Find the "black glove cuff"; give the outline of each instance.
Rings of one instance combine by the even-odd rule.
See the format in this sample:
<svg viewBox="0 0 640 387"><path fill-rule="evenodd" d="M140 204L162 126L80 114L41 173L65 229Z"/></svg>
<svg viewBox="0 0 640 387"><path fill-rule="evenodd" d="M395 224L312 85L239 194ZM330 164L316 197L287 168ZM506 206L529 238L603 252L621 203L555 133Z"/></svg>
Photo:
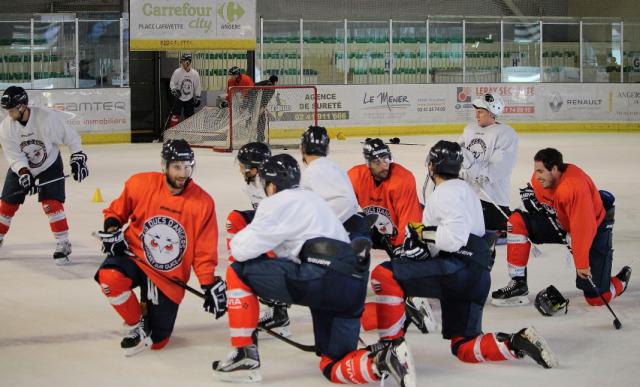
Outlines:
<svg viewBox="0 0 640 387"><path fill-rule="evenodd" d="M107 231L108 230L114 227L118 229L122 227L122 225L119 220L113 217L110 217L104 220L104 226L103 230Z"/></svg>

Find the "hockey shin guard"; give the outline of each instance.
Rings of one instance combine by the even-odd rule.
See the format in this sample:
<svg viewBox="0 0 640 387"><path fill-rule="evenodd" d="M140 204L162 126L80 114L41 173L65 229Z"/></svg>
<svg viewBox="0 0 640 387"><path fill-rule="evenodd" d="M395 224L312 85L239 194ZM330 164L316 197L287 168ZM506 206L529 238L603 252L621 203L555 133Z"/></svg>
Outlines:
<svg viewBox="0 0 640 387"><path fill-rule="evenodd" d="M231 339L231 345L235 347L241 347L253 344L252 334L257 328L259 316L259 303L258 298L251 288L250 288L242 281L233 268L229 266L226 272L227 291L228 301L228 314Z"/></svg>

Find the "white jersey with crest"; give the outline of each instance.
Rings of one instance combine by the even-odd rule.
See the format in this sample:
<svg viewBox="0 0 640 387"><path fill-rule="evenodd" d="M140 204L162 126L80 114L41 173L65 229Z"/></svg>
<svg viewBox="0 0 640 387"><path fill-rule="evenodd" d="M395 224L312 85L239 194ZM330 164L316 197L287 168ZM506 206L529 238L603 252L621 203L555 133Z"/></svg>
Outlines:
<svg viewBox="0 0 640 387"><path fill-rule="evenodd" d="M359 211L359 206L350 180L345 171L332 161L325 157L319 157L309 163L303 171L300 184L301 188L313 191L317 193L325 199L335 214L337 215L341 222L344 222Z"/></svg>
<svg viewBox="0 0 640 387"><path fill-rule="evenodd" d="M467 125L458 141L463 149L464 160L463 164L466 174L466 180L482 200L489 202L493 201L502 206L509 206L509 194L511 182L511 175L517 161L518 137L515 131L511 126L499 122L482 128L475 122ZM490 198L481 193L483 189Z"/></svg>
<svg viewBox="0 0 640 387"><path fill-rule="evenodd" d="M6 160L12 170L17 174L19 170L25 167L29 169L32 175L36 176L53 164L60 153L59 146L66 145L71 153L82 151L81 138L75 130L66 124L64 113L45 108L32 106L26 126L8 116L0 123L0 144L3 149Z"/></svg>
<svg viewBox="0 0 640 387"><path fill-rule="evenodd" d="M199 74L196 70L192 68L187 72L181 66L174 71L170 80L170 90L177 89L181 92L179 99L182 101L188 101L197 96L201 96L201 87Z"/></svg>
<svg viewBox="0 0 640 387"><path fill-rule="evenodd" d="M443 182L436 186L434 191L429 196L423 214L422 223L426 226L437 226L435 241L435 246L430 246L430 252L434 255L441 251L455 252L467 244L470 234L482 237L485 232L484 218L480 201L475 193L467 183L460 179L451 179Z"/></svg>
<svg viewBox="0 0 640 387"><path fill-rule="evenodd" d="M236 260L242 262L255 258L269 251L273 251L279 259L288 259L295 262L300 263L298 255L307 240L319 237L325 237L349 243L349 237L340 220L335 216L325 200L317 193L299 188L283 190L262 200L251 223L235 235L230 243L231 253Z"/></svg>

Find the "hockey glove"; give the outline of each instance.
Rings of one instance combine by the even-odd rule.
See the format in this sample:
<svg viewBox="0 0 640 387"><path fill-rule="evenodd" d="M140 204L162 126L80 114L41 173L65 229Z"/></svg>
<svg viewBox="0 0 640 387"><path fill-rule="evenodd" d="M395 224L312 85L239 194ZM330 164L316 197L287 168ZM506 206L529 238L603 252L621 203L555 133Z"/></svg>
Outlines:
<svg viewBox="0 0 640 387"><path fill-rule="evenodd" d="M208 285L203 285L202 289L204 292L204 300L203 307L205 311L214 314L215 318L218 319L226 313L227 309L226 282L216 275L214 284Z"/></svg>
<svg viewBox="0 0 640 387"><path fill-rule="evenodd" d="M519 189L520 193L521 199L526 210L530 213L538 213L544 210L537 198L536 199L535 193L531 185L527 183L527 186L523 188Z"/></svg>
<svg viewBox="0 0 640 387"><path fill-rule="evenodd" d="M172 88L171 93L175 98L179 98L181 95L181 93L179 89L173 89Z"/></svg>
<svg viewBox="0 0 640 387"><path fill-rule="evenodd" d="M432 231L427 229L420 223L409 223L406 227L405 238L403 244L403 256L413 260L425 260L431 258L431 254L426 241L429 240L433 243L433 240L427 239L423 239L423 233Z"/></svg>
<svg viewBox="0 0 640 387"><path fill-rule="evenodd" d="M103 245L102 248L102 252L109 256L118 256L133 255L129 250L129 245L124 237L124 233L122 229L119 229L113 232L100 231L95 234L101 239Z"/></svg>
<svg viewBox="0 0 640 387"><path fill-rule="evenodd" d="M569 300L564 297L555 286L551 285L538 293L535 299L535 308L544 316L551 316L564 308L566 314L568 311Z"/></svg>
<svg viewBox="0 0 640 387"><path fill-rule="evenodd" d="M229 107L229 105L227 101L225 100L223 100L220 104L220 108L225 108Z"/></svg>
<svg viewBox="0 0 640 387"><path fill-rule="evenodd" d="M38 189L35 179L31 173L27 168L22 168L19 172L19 183L22 187L27 195L33 195L37 193Z"/></svg>
<svg viewBox="0 0 640 387"><path fill-rule="evenodd" d="M74 153L70 156L70 163L73 179L81 183L89 174L87 163L86 165L87 158L86 154L82 151Z"/></svg>
<svg viewBox="0 0 640 387"><path fill-rule="evenodd" d="M381 249L385 250L390 258L394 258L397 257L397 251L391 243L389 239L390 236L386 234L382 234L377 227L378 226L373 225L370 230L370 235L372 242L372 249Z"/></svg>
<svg viewBox="0 0 640 387"><path fill-rule="evenodd" d="M193 104L194 108L198 108L201 104L201 101L200 97L196 96L195 98L194 96L194 102Z"/></svg>

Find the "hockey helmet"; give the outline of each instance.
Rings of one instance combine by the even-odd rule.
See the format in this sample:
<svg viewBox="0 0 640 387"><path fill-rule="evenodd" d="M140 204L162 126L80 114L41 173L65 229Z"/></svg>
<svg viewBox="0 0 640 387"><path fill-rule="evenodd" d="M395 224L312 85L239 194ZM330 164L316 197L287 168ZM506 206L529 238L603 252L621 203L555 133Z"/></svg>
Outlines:
<svg viewBox="0 0 640 387"><path fill-rule="evenodd" d="M241 74L241 69L237 66L232 66L228 71L228 75L231 75L236 76Z"/></svg>
<svg viewBox="0 0 640 387"><path fill-rule="evenodd" d="M327 132L326 128L319 126L311 126L301 135L301 142L302 150L304 153L309 155L326 156L328 153L330 139Z"/></svg>
<svg viewBox="0 0 640 387"><path fill-rule="evenodd" d="M194 153L191 148L187 141L183 139L171 139L165 141L162 147L161 156L166 165L171 161L190 161L192 166L195 164L195 160Z"/></svg>
<svg viewBox="0 0 640 387"><path fill-rule="evenodd" d="M0 104L3 109L10 109L23 104L25 105L28 104L28 96L24 88L17 86L9 86L4 92L1 98Z"/></svg>
<svg viewBox="0 0 640 387"><path fill-rule="evenodd" d="M242 146L238 151L237 160L241 163L248 168L258 168L265 160L271 156L271 152L269 148L266 144L258 142L251 142Z"/></svg>
<svg viewBox="0 0 640 387"><path fill-rule="evenodd" d="M459 144L455 142L440 140L429 151L426 162L427 166L430 162L432 165L432 171L434 174L457 177L462 166L463 156L461 148Z"/></svg>
<svg viewBox="0 0 640 387"><path fill-rule="evenodd" d="M376 159L387 158L391 159L392 157L389 147L384 143L382 139L378 138L367 138L364 142L363 150L363 154L366 161L369 162L376 160Z"/></svg>
<svg viewBox="0 0 640 387"><path fill-rule="evenodd" d="M299 186L301 175L299 164L294 157L288 154L279 154L268 158L261 164L259 171L259 175L266 188L269 183L275 184L278 192L285 189L296 188Z"/></svg>
<svg viewBox="0 0 640 387"><path fill-rule="evenodd" d="M490 112L494 117L502 114L504 109L504 103L502 99L498 96L490 93L485 93L481 98L477 98L472 101L472 105L476 108L484 109Z"/></svg>
<svg viewBox="0 0 640 387"><path fill-rule="evenodd" d="M188 53L183 53L181 56L180 61L187 61L192 62L192 54Z"/></svg>
<svg viewBox="0 0 640 387"><path fill-rule="evenodd" d="M565 315L568 311L569 300L564 297L555 286L551 285L539 292L536 296L534 304L537 310L544 316L551 316L560 310L565 308Z"/></svg>

